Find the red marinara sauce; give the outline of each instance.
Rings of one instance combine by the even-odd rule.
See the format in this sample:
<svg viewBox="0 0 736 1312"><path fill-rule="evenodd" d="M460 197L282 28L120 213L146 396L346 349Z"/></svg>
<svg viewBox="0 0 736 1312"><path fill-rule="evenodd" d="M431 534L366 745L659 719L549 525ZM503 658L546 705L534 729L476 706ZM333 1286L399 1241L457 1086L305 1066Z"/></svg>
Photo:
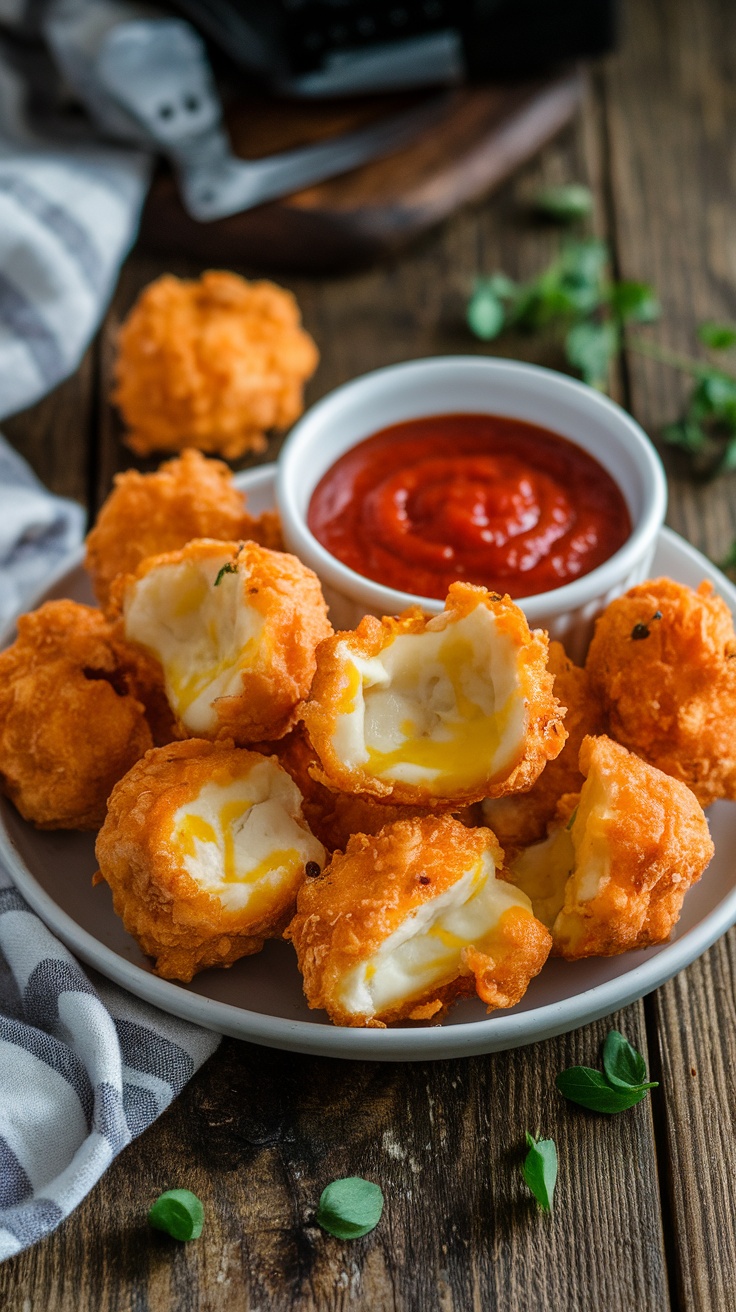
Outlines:
<svg viewBox="0 0 736 1312"><path fill-rule="evenodd" d="M463 580L519 598L551 590L586 574L611 557L631 535L631 521L623 495L609 474L585 451L553 431L516 419L494 415L448 414L407 421L382 430L347 451L325 474L314 491L308 510L308 528L338 560L358 573L384 585L413 594L442 599L453 581Z"/></svg>

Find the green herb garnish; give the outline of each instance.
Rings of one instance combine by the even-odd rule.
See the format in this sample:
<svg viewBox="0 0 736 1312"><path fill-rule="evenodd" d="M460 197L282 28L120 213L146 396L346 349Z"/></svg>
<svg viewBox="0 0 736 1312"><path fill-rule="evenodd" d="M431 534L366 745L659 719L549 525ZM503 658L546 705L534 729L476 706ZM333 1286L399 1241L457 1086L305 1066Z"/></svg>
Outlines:
<svg viewBox="0 0 736 1312"><path fill-rule="evenodd" d="M536 195L534 204L536 209L547 217L559 222L571 223L587 217L591 214L593 207L593 197L589 188L582 184L573 184L544 187Z"/></svg>
<svg viewBox="0 0 736 1312"><path fill-rule="evenodd" d="M568 362L592 385L602 388L605 384L610 362L620 346L623 327L630 322L650 322L659 315L659 307L652 289L648 284L631 281L611 281L605 276L610 254L605 242L591 237L565 240L553 262L535 278L519 284L499 272L476 283L467 311L467 321L472 332L483 341L494 340L506 327L529 331L549 328L560 332Z"/></svg>
<svg viewBox="0 0 736 1312"><path fill-rule="evenodd" d="M657 1086L657 1082L647 1082L647 1072L644 1058L619 1031L611 1030L605 1041L603 1051L603 1066L606 1077L611 1085L625 1090L638 1089L646 1090Z"/></svg>
<svg viewBox="0 0 736 1312"><path fill-rule="evenodd" d="M202 1203L194 1193L184 1189L166 1191L155 1201L148 1214L148 1222L152 1227L162 1231L181 1241L186 1241L198 1238L202 1232L204 1221L204 1211Z"/></svg>
<svg viewBox="0 0 736 1312"><path fill-rule="evenodd" d="M354 1239L366 1235L376 1227L381 1218L384 1202L382 1191L378 1185L359 1177L349 1177L335 1181L326 1187L321 1196L316 1216L317 1223L330 1234L340 1239Z"/></svg>
<svg viewBox="0 0 736 1312"><path fill-rule="evenodd" d="M214 584L215 587L219 586L222 579L226 574L233 574L237 573L237 565L235 559L222 567L219 571L215 579Z"/></svg>
<svg viewBox="0 0 736 1312"><path fill-rule="evenodd" d="M553 1139L536 1139L527 1131L526 1140L528 1151L521 1169L526 1184L543 1210L550 1212L558 1173L558 1162L556 1146Z"/></svg>
<svg viewBox="0 0 736 1312"><path fill-rule="evenodd" d="M646 1065L642 1056L620 1032L613 1030L607 1036L603 1051L604 1072L588 1067L572 1067L560 1073L556 1080L557 1088L567 1099L591 1110L612 1114L628 1109L642 1100L650 1089L658 1087L658 1082L647 1081Z"/></svg>
<svg viewBox="0 0 736 1312"><path fill-rule="evenodd" d="M571 831L573 827L578 814L579 804L574 808L566 825L566 830Z"/></svg>
<svg viewBox="0 0 736 1312"><path fill-rule="evenodd" d="M708 348L715 350L724 350L736 345L736 327L708 321L701 324L698 329L698 337Z"/></svg>

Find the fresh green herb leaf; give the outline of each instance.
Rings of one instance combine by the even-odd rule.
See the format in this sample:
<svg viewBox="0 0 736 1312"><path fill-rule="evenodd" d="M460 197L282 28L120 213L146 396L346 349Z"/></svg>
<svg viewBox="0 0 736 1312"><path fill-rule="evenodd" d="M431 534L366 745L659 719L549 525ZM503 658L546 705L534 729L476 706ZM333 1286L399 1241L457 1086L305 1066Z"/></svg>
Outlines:
<svg viewBox="0 0 736 1312"><path fill-rule="evenodd" d="M736 467L736 431L727 442L720 459L717 463L712 472L714 477L733 471Z"/></svg>
<svg viewBox="0 0 736 1312"><path fill-rule="evenodd" d="M535 1140L533 1136L526 1132L526 1142L529 1150L522 1165L522 1174L525 1182L543 1210L550 1212L558 1173L558 1160L556 1146L554 1140L548 1139Z"/></svg>
<svg viewBox="0 0 736 1312"><path fill-rule="evenodd" d="M709 321L701 324L697 330L699 339L710 349L719 350L728 349L736 344L736 327Z"/></svg>
<svg viewBox="0 0 736 1312"><path fill-rule="evenodd" d="M377 1226L382 1214L384 1202L382 1191L378 1185L359 1177L350 1177L335 1181L326 1187L321 1196L316 1218L319 1225L330 1234L341 1239L354 1239L367 1234Z"/></svg>
<svg viewBox="0 0 736 1312"><path fill-rule="evenodd" d="M693 455L702 452L708 443L707 435L701 424L691 420L683 419L666 425L662 430L664 439L667 444L680 448L688 454Z"/></svg>
<svg viewBox="0 0 736 1312"><path fill-rule="evenodd" d="M216 577L214 584L215 587L219 586L222 579L226 574L237 574L237 565L235 561L231 561L223 566L219 571Z"/></svg>
<svg viewBox="0 0 736 1312"><path fill-rule="evenodd" d="M647 1082L646 1064L642 1056L618 1030L611 1030L607 1036L603 1050L603 1066L606 1077L610 1084L617 1088L627 1089L645 1089L658 1087L657 1082Z"/></svg>
<svg viewBox="0 0 736 1312"><path fill-rule="evenodd" d="M493 340L503 329L506 319L506 312L500 298L487 282L477 286L468 304L466 313L468 325L475 336L484 341Z"/></svg>
<svg viewBox="0 0 736 1312"><path fill-rule="evenodd" d="M607 1080L603 1073L594 1069L585 1067L573 1067L560 1073L556 1079L557 1088L569 1100L591 1110L612 1114L625 1110L635 1105L647 1095L647 1087L640 1087L625 1089L613 1087Z"/></svg>
<svg viewBox="0 0 736 1312"><path fill-rule="evenodd" d="M631 321L642 323L654 322L660 316L661 308L652 287L645 283L624 280L612 284L609 291L609 304L614 315L622 324Z"/></svg>
<svg viewBox="0 0 736 1312"><path fill-rule="evenodd" d="M566 825L566 830L569 831L573 828L575 821L577 817L579 806L576 806L573 811Z"/></svg>
<svg viewBox="0 0 736 1312"><path fill-rule="evenodd" d="M589 188L581 184L565 184L567 185L552 186L541 189L535 197L535 208L541 213L559 222L571 223L587 217L593 210L593 197Z"/></svg>
<svg viewBox="0 0 736 1312"><path fill-rule="evenodd" d="M202 1232L204 1221L204 1210L200 1199L193 1193L185 1189L177 1189L164 1192L154 1203L148 1214L148 1221L151 1226L166 1233L179 1240L186 1241L198 1238Z"/></svg>
<svg viewBox="0 0 736 1312"><path fill-rule="evenodd" d="M498 297L502 300L510 300L518 293L518 284L506 275L502 273L497 272L487 279L485 285Z"/></svg>
<svg viewBox="0 0 736 1312"><path fill-rule="evenodd" d="M568 333L565 342L566 355L569 362L580 371L584 380L592 386L601 387L605 386L611 360L618 348L619 334L616 326L610 321L594 321L589 320L576 324Z"/></svg>

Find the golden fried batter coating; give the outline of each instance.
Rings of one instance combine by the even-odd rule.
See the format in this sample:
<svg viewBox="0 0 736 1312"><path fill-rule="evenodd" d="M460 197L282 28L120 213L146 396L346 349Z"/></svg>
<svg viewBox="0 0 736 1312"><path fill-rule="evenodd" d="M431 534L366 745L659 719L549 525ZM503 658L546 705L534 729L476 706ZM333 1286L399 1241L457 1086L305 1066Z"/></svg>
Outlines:
<svg viewBox="0 0 736 1312"><path fill-rule="evenodd" d="M260 951L266 938L279 937L294 909L297 889L308 868L319 872L327 854L305 825L298 788L275 760L226 744L193 739L150 751L114 789L95 851L101 869L94 882L104 879L112 889L115 910L143 950L156 959L155 970L161 976L188 982L196 972L212 966L228 967L242 957Z"/></svg>
<svg viewBox="0 0 736 1312"><path fill-rule="evenodd" d="M115 783L153 744L145 712L137 663L113 638L110 627L100 612L68 600L48 602L34 612L18 618L18 639L0 655L0 787L13 801L23 817L43 829L95 829L103 822L108 797Z"/></svg>
<svg viewBox="0 0 736 1312"><path fill-rule="evenodd" d="M587 778L579 795L565 795L559 805L560 822L545 841L527 849L511 862L510 877L530 896L535 913L553 932L553 953L571 960L591 956L608 956L666 941L679 917L685 893L706 869L714 850L704 812L687 786L656 769L606 736L585 738L580 753L580 768Z"/></svg>
<svg viewBox="0 0 736 1312"><path fill-rule="evenodd" d="M401 819L418 818L432 814L432 809L391 805L373 797L347 794L329 788L314 777L313 771L319 774L319 762L303 727L298 724L287 736L271 744L259 746L259 750L277 755L280 763L289 773L302 793L304 814L311 830L331 853L337 849L344 851L352 834L377 835L385 825ZM470 828L482 824L481 806L469 806L452 813Z"/></svg>
<svg viewBox="0 0 736 1312"><path fill-rule="evenodd" d="M189 541L196 538L236 541L249 539L273 549L282 549L279 521L275 512L268 512L257 519L246 513L244 497L234 484L230 468L222 462L204 457L196 450L188 449L178 458L165 462L155 473L143 474L133 469L116 475L113 490L101 508L95 524L87 538L85 565L91 576L96 596L103 609L108 604L111 584L118 575L134 572L143 559L181 548Z"/></svg>
<svg viewBox="0 0 736 1312"><path fill-rule="evenodd" d="M716 596L710 583L703 582L696 591L666 578L640 584L610 604L598 621L586 664L593 686L602 697L611 736L651 764L687 784L704 807L723 796L736 801L736 640L731 613L723 600Z"/></svg>
<svg viewBox="0 0 736 1312"><path fill-rule="evenodd" d="M196 282L165 275L146 287L120 329L113 396L129 429L126 442L140 456L156 451L178 451L190 446L231 459L266 448L265 432L289 427L303 411L303 387L316 368L319 357L314 341L302 327L298 306L292 294L268 281L250 283L231 272L207 271Z"/></svg>
<svg viewBox="0 0 736 1312"><path fill-rule="evenodd" d="M505 851L530 844L545 836L549 822L553 819L559 798L566 793L579 792L584 780L578 765L579 752L584 736L601 733L604 726L602 706L599 696L593 692L587 672L571 662L560 642L550 641L548 670L554 677L553 693L562 706L566 708L564 724L568 736L561 752L554 760L548 762L530 791L487 800L483 804L483 819L494 832Z"/></svg>
<svg viewBox="0 0 736 1312"><path fill-rule="evenodd" d="M232 737L240 746L280 737L293 725L313 679L316 645L332 632L318 578L293 555L271 551L252 542L239 544L194 539L180 550L143 561L134 575L115 581L110 607L122 612L121 631L127 641L138 645L159 663L169 703L178 721L180 736Z"/></svg>
<svg viewBox="0 0 736 1312"><path fill-rule="evenodd" d="M442 613L428 620L415 608L397 619L365 617L355 632L339 633L318 648L317 670L303 718L321 764L321 781L346 792L370 795L393 803L446 808L531 787L548 759L558 756L566 737L558 704L552 693L553 679L546 669L548 639L540 630L531 634L522 611L510 600L466 583L452 584Z"/></svg>
<svg viewBox="0 0 736 1312"><path fill-rule="evenodd" d="M297 913L285 934L294 944L309 1006L326 1010L336 1025L379 1027L396 1020L437 1018L457 997L478 995L492 1008L515 1006L545 962L550 946L549 932L533 917L528 899L495 873L503 857L489 829L471 830L446 815L391 823L373 838L359 833L350 839L345 854L337 853L320 878L308 879L299 891Z"/></svg>

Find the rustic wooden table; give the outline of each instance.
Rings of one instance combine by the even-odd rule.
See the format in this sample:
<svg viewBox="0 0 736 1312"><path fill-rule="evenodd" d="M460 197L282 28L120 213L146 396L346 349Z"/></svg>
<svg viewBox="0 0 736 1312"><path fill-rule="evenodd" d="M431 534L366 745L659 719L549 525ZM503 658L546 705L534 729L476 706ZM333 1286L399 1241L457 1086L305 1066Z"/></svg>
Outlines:
<svg viewBox="0 0 736 1312"><path fill-rule="evenodd" d="M406 1065L343 1063L284 1054L227 1040L161 1120L121 1155L86 1201L52 1238L0 1268L0 1306L7 1312L216 1312L327 1309L549 1312L736 1308L736 1003L736 930L667 986L613 1018L526 1050L460 1061ZM456 219L395 265L357 276L322 282L290 280L324 356L308 400L361 372L410 357L475 350L461 322L465 295L478 271L530 275L548 259L558 236L528 219L527 201L539 184L588 179L596 197L596 229L611 242L617 274L654 282L665 311L652 338L675 350L694 351L694 324L706 318L736 319L736 13L730 0L630 0L621 51L594 74L580 120L500 194ZM106 400L114 329L141 286L166 266L136 252L127 263L105 328L74 378L5 429L50 487L97 507L107 493L115 471L131 463ZM644 1052L660 1091L624 1115L608 1118L575 1110L554 1092L555 1073L574 1063L596 1063L602 1037L615 1024ZM736 536L733 478L696 487L670 466L670 525L717 560ZM313 1223L315 1204L326 1181L351 1173L380 1180L388 1202L383 1221L372 1235L351 1244L329 1239ZM618 360L612 390L653 436L676 413L686 385L677 374L636 354ZM203 1198L208 1225L202 1241L180 1247L145 1226L146 1204L164 1189L184 1182ZM519 1166L526 1129L556 1138L561 1174L552 1218L539 1213L521 1183ZM559 365L554 346L523 340L502 343L508 353Z"/></svg>

